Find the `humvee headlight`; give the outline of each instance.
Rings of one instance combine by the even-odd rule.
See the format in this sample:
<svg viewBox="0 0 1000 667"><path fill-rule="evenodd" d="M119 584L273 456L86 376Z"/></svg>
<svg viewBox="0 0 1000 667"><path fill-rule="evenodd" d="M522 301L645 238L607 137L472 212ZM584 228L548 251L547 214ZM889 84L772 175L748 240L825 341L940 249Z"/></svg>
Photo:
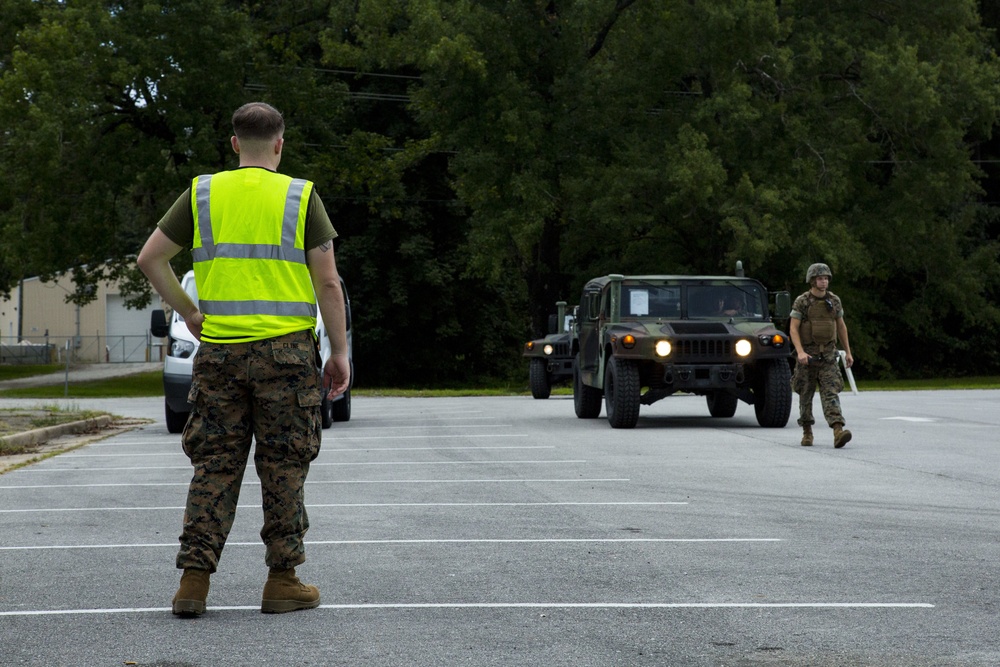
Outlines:
<svg viewBox="0 0 1000 667"><path fill-rule="evenodd" d="M670 355L672 347L669 341L664 340L656 341L655 347L655 351L658 356L663 357Z"/></svg>
<svg viewBox="0 0 1000 667"><path fill-rule="evenodd" d="M635 337L631 334L627 334L622 337L621 342L623 347L627 349L632 349L635 345L636 341Z"/></svg>
<svg viewBox="0 0 1000 667"><path fill-rule="evenodd" d="M526 350L530 351L534 349L534 345L535 345L534 341L530 341L525 344L525 346Z"/></svg>
<svg viewBox="0 0 1000 667"><path fill-rule="evenodd" d="M550 355L553 353L554 349L552 345L550 344L546 344L543 348L543 353L546 355Z"/></svg>
<svg viewBox="0 0 1000 667"><path fill-rule="evenodd" d="M749 340L745 339L742 339L736 342L735 349L738 356L744 357L748 356L752 350L752 346Z"/></svg>

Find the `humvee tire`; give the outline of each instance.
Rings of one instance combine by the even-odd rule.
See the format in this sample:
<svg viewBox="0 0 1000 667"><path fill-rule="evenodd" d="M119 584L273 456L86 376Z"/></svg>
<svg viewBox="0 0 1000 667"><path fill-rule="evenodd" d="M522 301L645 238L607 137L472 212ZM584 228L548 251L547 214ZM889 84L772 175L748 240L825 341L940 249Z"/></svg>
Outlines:
<svg viewBox="0 0 1000 667"><path fill-rule="evenodd" d="M787 424L790 415L792 402L790 381L791 373L788 363L782 359L767 360L767 362L758 369L760 374L754 390L754 407L759 426L773 428L782 428Z"/></svg>
<svg viewBox="0 0 1000 667"><path fill-rule="evenodd" d="M580 374L579 367L579 354L574 358L573 369L573 387L574 407L577 417L583 419L590 419L597 418L600 414L602 403L602 391L583 384Z"/></svg>
<svg viewBox="0 0 1000 667"><path fill-rule="evenodd" d="M608 362L605 374L604 387L605 407L610 426L614 428L634 428L638 420L639 412L641 387L638 367L635 362L613 357Z"/></svg>
<svg viewBox="0 0 1000 667"><path fill-rule="evenodd" d="M709 393L706 397L709 411L712 417L721 418L729 418L734 416L738 405L738 399L736 395L726 391L718 390Z"/></svg>
<svg viewBox="0 0 1000 667"><path fill-rule="evenodd" d="M546 399L550 397L551 391L551 385L546 360L541 358L531 358L529 364L529 385L533 399Z"/></svg>

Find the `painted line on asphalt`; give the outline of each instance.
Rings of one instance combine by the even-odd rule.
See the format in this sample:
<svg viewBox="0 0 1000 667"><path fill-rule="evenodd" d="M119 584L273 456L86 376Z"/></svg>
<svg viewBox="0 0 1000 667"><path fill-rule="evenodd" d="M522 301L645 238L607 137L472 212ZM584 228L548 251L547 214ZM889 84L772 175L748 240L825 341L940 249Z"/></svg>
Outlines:
<svg viewBox="0 0 1000 667"><path fill-rule="evenodd" d="M380 448L372 447L350 448L323 447L320 454L343 452L414 451L446 451L469 450L522 450L555 449L555 446L511 445L484 446L480 445L471 446L423 447L388 447ZM77 458L143 458L150 457L187 456L179 449L173 452L153 453L126 453L104 454L76 454L72 453L62 454L48 461ZM88 447L95 447L99 445L90 445Z"/></svg>
<svg viewBox="0 0 1000 667"><path fill-rule="evenodd" d="M416 503L335 503L307 504L306 509L323 508L386 508L471 507L548 507L571 506L652 506L689 505L687 501L667 501L577 502L518 502ZM122 511L174 511L185 510L185 506L144 506L140 507L95 507L0 509L0 514L60 512L85 512L94 511L99 512ZM261 505L239 503L239 509L260 509Z"/></svg>
<svg viewBox="0 0 1000 667"><path fill-rule="evenodd" d="M352 436L348 434L350 432L337 433L336 440L373 440L371 439L383 440L426 439L430 438L437 439L450 439L461 438L465 439L478 438L520 438L529 437L531 434L523 433L496 433L474 434L461 434L447 435L430 433L415 435L394 435ZM175 444L180 442L180 435L177 440L173 441ZM352 431L361 429L351 429Z"/></svg>
<svg viewBox="0 0 1000 667"><path fill-rule="evenodd" d="M448 439L461 438L465 439L478 438L521 438L530 437L530 434L524 433L514 433L510 434L494 433L489 434L472 434L450 435L427 434L413 435L401 435L385 436L381 435L371 436L354 436L343 434L337 436L337 441L346 440L352 441L359 440L393 440L416 439Z"/></svg>
<svg viewBox="0 0 1000 667"><path fill-rule="evenodd" d="M757 610L780 609L837 609L858 610L881 609L935 609L936 605L929 603L899 602L812 602L790 603L709 603L621 602L542 602L502 603L476 602L472 603L377 603L355 604L321 604L316 608L331 610L390 610L423 609L431 610L500 609L586 609L590 610L617 609L653 610L658 609L750 609ZM103 614L113 614L170 613L172 608L162 607L148 608L58 609L48 610L0 611L0 617L28 617ZM208 606L205 612L238 611L248 611L260 613L260 606Z"/></svg>
<svg viewBox="0 0 1000 667"><path fill-rule="evenodd" d="M308 540L303 543L307 546L349 546L372 545L475 544L581 544L612 543L617 544L640 543L772 543L786 541L782 538L504 538L470 539L454 538L456 539L398 539L376 540ZM33 551L111 549L158 548L177 548L177 542L160 543L69 545L7 546L0 546L0 551ZM263 547L260 541L251 542L227 541L226 547Z"/></svg>
<svg viewBox="0 0 1000 667"><path fill-rule="evenodd" d="M336 437L340 437L343 433L347 431L351 432L365 430L377 430L381 431L390 429L397 430L409 429L407 430L436 428L447 429L478 428L514 427L513 423L504 423L496 422L494 423L468 424L410 424L402 426L354 426L337 433Z"/></svg>
<svg viewBox="0 0 1000 667"><path fill-rule="evenodd" d="M483 460L481 461L424 461L348 462L310 463L310 469L318 467L349 467L372 466L436 466L508 464L536 465L557 464L575 464L588 463L588 460ZM73 472L134 471L141 470L192 470L191 464L182 466L146 466L124 467L70 468L54 468L50 467L29 470L34 473Z"/></svg>
<svg viewBox="0 0 1000 667"><path fill-rule="evenodd" d="M442 479L408 480L393 479L383 480L339 480L319 481L307 480L306 485L394 484L425 484L500 483L585 483L608 482L629 482L630 478L590 478L568 479L534 479L512 478L510 479ZM18 485L0 486L0 491L12 490L66 488L147 487L154 487L189 486L189 482L163 482L161 483L119 483L73 484L26 485ZM259 486L259 481L244 480L242 486Z"/></svg>

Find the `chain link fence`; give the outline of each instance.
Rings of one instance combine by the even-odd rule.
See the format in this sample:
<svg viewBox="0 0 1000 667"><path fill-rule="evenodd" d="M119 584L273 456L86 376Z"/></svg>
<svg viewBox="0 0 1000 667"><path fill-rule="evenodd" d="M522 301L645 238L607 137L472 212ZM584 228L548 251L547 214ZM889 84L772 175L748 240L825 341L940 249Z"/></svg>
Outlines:
<svg viewBox="0 0 1000 667"><path fill-rule="evenodd" d="M163 340L147 335L118 336L24 337L0 336L0 364L101 363L125 363L162 361L164 355Z"/></svg>

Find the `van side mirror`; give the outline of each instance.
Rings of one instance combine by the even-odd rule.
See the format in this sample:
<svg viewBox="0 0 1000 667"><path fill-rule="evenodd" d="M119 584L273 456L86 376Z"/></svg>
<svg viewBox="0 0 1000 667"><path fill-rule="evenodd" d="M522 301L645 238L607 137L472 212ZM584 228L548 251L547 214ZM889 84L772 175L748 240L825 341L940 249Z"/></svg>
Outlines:
<svg viewBox="0 0 1000 667"><path fill-rule="evenodd" d="M166 316L165 311L161 309L151 311L150 331L152 336L161 338L169 336L169 327Z"/></svg>
<svg viewBox="0 0 1000 667"><path fill-rule="evenodd" d="M775 310L774 317L777 319L786 319L790 317L791 309L791 298L789 292L784 291L775 293Z"/></svg>

